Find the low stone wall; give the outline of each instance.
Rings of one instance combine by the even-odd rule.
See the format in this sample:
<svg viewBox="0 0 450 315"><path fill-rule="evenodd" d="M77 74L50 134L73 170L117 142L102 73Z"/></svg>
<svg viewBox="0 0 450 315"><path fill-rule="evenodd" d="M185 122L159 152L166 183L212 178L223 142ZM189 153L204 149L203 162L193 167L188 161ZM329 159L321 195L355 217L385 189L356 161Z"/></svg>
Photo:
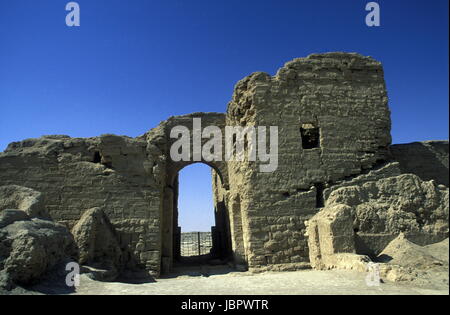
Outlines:
<svg viewBox="0 0 450 315"><path fill-rule="evenodd" d="M139 264L158 273L160 264L160 226L161 188L156 170L158 166L158 157L147 152L147 142L134 139L110 135L105 135L100 137L83 139L60 136L49 136L36 139L29 139L9 145L6 151L0 154L0 185L18 185L33 189L41 193L43 208L52 220L63 223L70 229L74 226L88 208L101 207L118 230L122 248Z"/></svg>
<svg viewBox="0 0 450 315"><path fill-rule="evenodd" d="M319 269L350 266L357 268L362 266L358 261L365 262L353 254L374 256L378 256L390 242L401 234L421 246L439 242L447 238L449 234L449 188L438 185L433 181L423 181L417 176L410 173L363 183L358 186L348 186L339 188L333 191L327 200L325 208L307 222L307 226L310 260L313 267Z"/></svg>

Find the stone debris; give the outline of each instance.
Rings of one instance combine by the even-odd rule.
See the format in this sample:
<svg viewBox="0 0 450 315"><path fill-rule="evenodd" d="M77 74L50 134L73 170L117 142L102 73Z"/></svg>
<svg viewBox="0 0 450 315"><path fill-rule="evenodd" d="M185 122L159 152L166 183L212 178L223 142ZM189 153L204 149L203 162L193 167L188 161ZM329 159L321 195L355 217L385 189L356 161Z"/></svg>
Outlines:
<svg viewBox="0 0 450 315"><path fill-rule="evenodd" d="M367 263L371 261L367 256L356 255L355 238L353 227L353 220L351 208L345 205L335 205L324 209L306 223L309 249L310 261L312 268L320 270L335 269L352 269L364 272L367 267Z"/></svg>
<svg viewBox="0 0 450 315"><path fill-rule="evenodd" d="M86 211L78 222L71 231L79 250L79 263L85 267L85 272L90 274L94 279L101 280L115 280L125 266L123 254L113 226L112 226L104 212L99 208L94 208Z"/></svg>
<svg viewBox="0 0 450 315"><path fill-rule="evenodd" d="M351 207L353 222L353 229L356 233L357 243L357 252L373 256L378 254L400 233L405 233L410 239L419 244L425 245L441 241L448 237L449 229L449 189L440 187L433 181L423 181L417 176L410 173L397 176L385 178L375 181L367 182L359 186L351 186L337 189L331 193L326 203L327 207L339 204L343 204Z"/></svg>
<svg viewBox="0 0 450 315"><path fill-rule="evenodd" d="M32 189L21 186L13 185L8 185L4 186L0 186L0 211L4 209L18 209L26 212L29 216L34 217L47 218L48 216L45 210L43 197L41 193Z"/></svg>
<svg viewBox="0 0 450 315"><path fill-rule="evenodd" d="M413 282L417 285L425 285L432 286L440 283L449 286L449 280L448 272L449 268L449 244L448 239L438 243L425 246L419 246L409 241L403 233L402 233L389 244L377 258L376 261L381 263L381 276L389 281L396 282Z"/></svg>
<svg viewBox="0 0 450 315"><path fill-rule="evenodd" d="M311 266L316 269L352 269L364 272L371 261L382 263L380 267L383 278L393 282L406 281L421 283L433 283L441 281L448 283L448 252L448 225L449 218L448 189L439 187L434 181L425 182L412 173L386 178L356 186L341 187L332 192L326 203L326 207L306 223ZM411 239L423 246L417 245L407 239ZM433 277L438 278L434 282L429 279ZM439 241L443 242L433 245L428 245Z"/></svg>
<svg viewBox="0 0 450 315"><path fill-rule="evenodd" d="M35 218L31 218L24 212L20 210L5 210L0 213L0 221L3 225L0 229L0 285L4 288L9 289L16 285L29 285L37 282L49 271L61 264L70 260L77 261L77 249L72 236L67 228L60 224Z"/></svg>

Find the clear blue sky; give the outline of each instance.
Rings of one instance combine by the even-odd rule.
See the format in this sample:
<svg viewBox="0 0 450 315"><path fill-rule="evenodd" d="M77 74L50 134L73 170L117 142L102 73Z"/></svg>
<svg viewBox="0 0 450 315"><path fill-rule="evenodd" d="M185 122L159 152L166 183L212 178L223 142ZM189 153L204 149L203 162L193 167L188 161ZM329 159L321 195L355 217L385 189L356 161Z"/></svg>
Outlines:
<svg viewBox="0 0 450 315"><path fill-rule="evenodd" d="M46 134L66 134L76 137L96 136L105 133L134 136L140 135L170 116L200 111L224 111L237 81L255 71L265 71L272 74L287 61L315 52L348 51L373 56L384 64L393 122L393 142L399 143L431 139L448 139L448 110L449 106L448 83L448 0L378 0L381 7L381 28L369 28L364 24L366 0L316 0L312 1L262 0L78 0L81 10L81 27L71 29L65 25L65 0L0 0L0 151L10 142ZM194 166L184 171L191 185L210 184L208 168ZM181 210L197 208L205 203L212 204L210 195L203 194L184 199L182 193ZM208 229L212 222L203 223L196 219L186 222L187 229ZM187 181L180 182L182 192Z"/></svg>

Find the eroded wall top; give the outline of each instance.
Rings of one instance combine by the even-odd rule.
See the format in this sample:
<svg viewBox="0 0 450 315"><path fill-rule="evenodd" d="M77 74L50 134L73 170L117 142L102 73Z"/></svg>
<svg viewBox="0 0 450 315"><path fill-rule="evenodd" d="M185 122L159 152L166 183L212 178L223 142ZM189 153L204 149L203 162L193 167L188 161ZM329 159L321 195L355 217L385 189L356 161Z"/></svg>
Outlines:
<svg viewBox="0 0 450 315"><path fill-rule="evenodd" d="M271 186L286 190L305 189L318 182L334 182L349 176L359 174L362 169L370 169L377 163L386 159L388 147L391 142L391 122L382 64L372 58L353 53L328 53L326 54L315 54L286 63L273 77L265 73L257 72L243 79L236 85L232 100L228 105L227 116L227 123L233 125L279 126L279 167L275 173L266 176L272 180Z"/></svg>

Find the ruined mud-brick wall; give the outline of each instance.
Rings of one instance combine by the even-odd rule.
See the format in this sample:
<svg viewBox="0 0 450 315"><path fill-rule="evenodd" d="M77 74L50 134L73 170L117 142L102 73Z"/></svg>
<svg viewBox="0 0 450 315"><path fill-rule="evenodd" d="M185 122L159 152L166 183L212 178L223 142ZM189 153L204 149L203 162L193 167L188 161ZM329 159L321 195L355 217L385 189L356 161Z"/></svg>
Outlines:
<svg viewBox="0 0 450 315"><path fill-rule="evenodd" d="M83 139L60 136L49 136L10 144L5 152L0 154L0 186L14 184L34 189L43 193L45 209L53 220L64 223L71 229L86 210L95 207L101 207L106 213L117 230L122 248L128 255L128 265L139 264L157 273L160 265L160 202L162 194L160 182L162 182L159 170L161 166L160 153L157 148L147 147L147 141L111 135L105 135L100 137Z"/></svg>
<svg viewBox="0 0 450 315"><path fill-rule="evenodd" d="M437 185L435 181L424 181L414 174L402 174L397 176L380 176L377 180L376 176L361 176L344 185L334 187L326 201L326 209L329 210L336 206L344 206L351 211L352 225L348 231L354 234L355 247L356 253L377 257L388 244L402 233L411 241L422 246L437 243L449 237L449 188L443 185ZM394 168L399 163L392 163L390 167ZM329 235L322 235L325 240Z"/></svg>
<svg viewBox="0 0 450 315"><path fill-rule="evenodd" d="M250 268L276 264L299 264L308 262L308 253L304 222L317 212L323 205L322 191L338 182L359 174L386 160L388 148L391 142L390 131L391 124L382 66L376 60L356 54L331 53L311 56L289 62L273 77L265 73L255 73L238 82L227 112L227 124L245 126L279 126L279 167L274 173L261 173L257 163L229 163L230 194L229 199L231 216L240 212L243 232L243 251Z"/></svg>
<svg viewBox="0 0 450 315"><path fill-rule="evenodd" d="M226 233L231 239L236 264L248 264L251 270L263 267L278 269L297 268L308 264L308 250L304 223L326 205L328 197L340 189L342 193L353 186L359 186L407 173L414 173L424 181L433 180L448 187L448 142L431 142L390 146L390 116L381 64L373 59L355 54L331 53L294 60L288 63L273 77L264 73L254 73L238 83L226 115L217 113L198 113L170 118L142 136L135 138L106 135L94 138L81 139L64 136L50 136L13 143L0 156L0 186L13 184L34 189L42 193L45 210L52 219L73 227L87 209L101 206L117 230L122 248L128 255L128 265L138 264L159 275L161 267L170 269L174 251L174 231L177 227L177 173L187 165L198 162L205 163L213 168L213 186L216 214L229 219L229 229ZM170 157L170 148L176 139L170 139L170 132L174 126L185 126L192 132L192 118L202 118L202 126L218 126L224 135L224 126L279 126L278 169L272 173L260 173L260 162L211 162L203 161L173 162ZM383 233L387 231L364 229L360 233ZM421 192L434 191L423 184ZM432 230L444 230L431 223ZM426 206L424 212L437 210Z"/></svg>
<svg viewBox="0 0 450 315"><path fill-rule="evenodd" d="M170 147L176 139L170 139L170 132L174 126L185 126L192 132L192 117L201 118L204 126L217 126L223 129L225 122L225 114L213 113L196 113L191 115L172 117L162 123L142 136L135 138L122 136L108 135L92 138L71 138L67 136L49 136L12 143L0 156L0 186L17 185L34 189L42 193L45 210L51 219L66 224L69 230L76 224L86 210L95 207L102 208L116 229L123 250L128 257L128 268L138 264L156 275L160 274L162 258L172 259L173 249L173 229L177 221L177 173L184 167L195 162L173 162L170 157ZM208 164L220 174L220 182L226 185L228 176L225 164L200 161Z"/></svg>
<svg viewBox="0 0 450 315"><path fill-rule="evenodd" d="M353 226L355 233L355 249L358 254L377 256L401 232L416 244L426 245L439 242L448 237L448 223L449 141L427 141L389 146L390 158L388 162L362 174L345 180L325 189L324 193L325 207L330 208L337 204L349 206L352 210Z"/></svg>
<svg viewBox="0 0 450 315"><path fill-rule="evenodd" d="M198 163L203 163L209 165L219 177L217 181L225 191L228 186L228 175L226 163L223 161L205 161L200 151L200 160L194 160L194 145L193 140L195 131L201 136L203 129L210 126L219 127L223 136L225 133L225 114L221 113L195 113L187 115L170 117L168 120L161 122L159 126L151 130L137 139L147 141L149 147L154 147L161 153L164 158L164 164L161 169L162 179L161 187L163 191L161 214L161 228L162 242L161 247L162 263L164 271L170 270L174 256L177 256L177 245L174 233L178 228L178 173L185 167L191 164ZM176 127L185 127L189 133L190 149L190 161L173 161L170 152L172 145L179 140L180 134L175 134L172 139L171 132ZM193 130L193 118L201 118L201 128ZM202 138L200 149L210 139L208 138ZM223 208L215 204L216 211Z"/></svg>

